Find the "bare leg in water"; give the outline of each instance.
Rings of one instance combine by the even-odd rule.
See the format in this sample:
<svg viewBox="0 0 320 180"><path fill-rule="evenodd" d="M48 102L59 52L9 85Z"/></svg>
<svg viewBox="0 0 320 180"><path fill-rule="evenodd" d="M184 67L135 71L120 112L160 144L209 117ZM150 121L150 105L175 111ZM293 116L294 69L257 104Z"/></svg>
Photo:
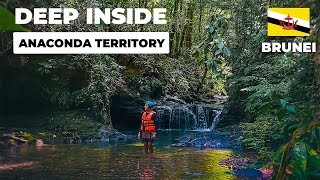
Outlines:
<svg viewBox="0 0 320 180"><path fill-rule="evenodd" d="M148 148L150 153L153 153L153 142L148 142Z"/></svg>
<svg viewBox="0 0 320 180"><path fill-rule="evenodd" d="M148 142L144 142L144 147L145 153L148 153Z"/></svg>

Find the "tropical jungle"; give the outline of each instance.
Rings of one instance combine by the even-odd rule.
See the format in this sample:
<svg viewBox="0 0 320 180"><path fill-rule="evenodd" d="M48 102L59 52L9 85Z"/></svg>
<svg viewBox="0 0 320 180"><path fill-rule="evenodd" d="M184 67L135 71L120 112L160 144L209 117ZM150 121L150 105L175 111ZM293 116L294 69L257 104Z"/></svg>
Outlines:
<svg viewBox="0 0 320 180"><path fill-rule="evenodd" d="M261 42L313 42L320 43L320 1L314 0L156 0L0 0L0 179L205 179L320 179L320 53L300 53L296 52L278 53L261 53ZM13 35L15 31L50 32L169 32L170 54L74 54L56 55L18 55L13 53ZM74 8L81 12L89 8L166 8L166 16L167 24L104 24L94 25L85 23L85 13L79 13L80 17L69 25L43 25L30 23L25 25L15 25L15 10L18 6L30 9L38 7L49 8ZM274 37L267 35L267 10L272 7L291 8L310 8L310 36L292 37L288 36ZM153 101L155 105L154 110L157 116L157 138L154 143L155 153L144 155L142 142L136 138L145 101Z"/></svg>

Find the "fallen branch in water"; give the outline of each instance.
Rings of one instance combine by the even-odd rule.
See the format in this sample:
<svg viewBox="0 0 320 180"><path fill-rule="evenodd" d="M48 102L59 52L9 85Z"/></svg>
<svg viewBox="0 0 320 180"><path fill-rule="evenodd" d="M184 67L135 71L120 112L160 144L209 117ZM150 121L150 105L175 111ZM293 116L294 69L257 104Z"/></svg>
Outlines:
<svg viewBox="0 0 320 180"><path fill-rule="evenodd" d="M12 164L4 164L0 165L0 170L12 170L18 168L28 167L33 165L33 162L31 161L29 162L20 163Z"/></svg>

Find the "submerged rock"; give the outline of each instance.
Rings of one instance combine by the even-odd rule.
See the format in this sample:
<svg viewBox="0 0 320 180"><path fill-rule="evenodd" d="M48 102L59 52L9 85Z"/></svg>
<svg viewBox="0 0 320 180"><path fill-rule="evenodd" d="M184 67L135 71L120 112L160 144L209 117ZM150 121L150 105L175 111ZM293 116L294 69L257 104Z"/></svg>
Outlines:
<svg viewBox="0 0 320 180"><path fill-rule="evenodd" d="M173 144L169 145L172 147L185 147L190 146L186 143L175 143Z"/></svg>
<svg viewBox="0 0 320 180"><path fill-rule="evenodd" d="M102 127L99 133L101 136L101 141L104 142L115 142L124 141L135 140L136 138L135 136L129 135L124 134L115 129L111 127Z"/></svg>
<svg viewBox="0 0 320 180"><path fill-rule="evenodd" d="M234 147L232 142L228 139L226 137L215 134L212 132L196 132L198 133L191 134L187 136L183 136L179 138L175 139L175 143L171 144L172 147L189 147L206 148L225 149L232 148Z"/></svg>
<svg viewBox="0 0 320 180"><path fill-rule="evenodd" d="M176 142L185 143L187 143L191 141L191 137L189 136L183 136L177 139L175 139Z"/></svg>
<svg viewBox="0 0 320 180"><path fill-rule="evenodd" d="M227 174L231 174L241 176L248 177L256 179L264 177L263 176L263 175L261 171L253 168L246 168L242 169L233 171L227 172Z"/></svg>
<svg viewBox="0 0 320 180"><path fill-rule="evenodd" d="M255 161L257 160L252 158L246 157L237 157L233 158L227 158L229 159L220 160L219 165L223 166L227 166L228 168L232 170L232 171L227 172L227 174L231 174L255 179L268 179L272 177L273 173L273 169L272 167L266 168L265 167L261 168L258 169L257 166L260 166L258 162Z"/></svg>
<svg viewBox="0 0 320 180"><path fill-rule="evenodd" d="M225 173L230 174L231 174L239 176L246 177L254 179L264 180L269 179L271 178L273 174L273 170L271 169L262 169L248 168L244 168L242 169L236 170L228 172Z"/></svg>
<svg viewBox="0 0 320 180"><path fill-rule="evenodd" d="M219 165L224 165L228 167L230 169L236 170L241 169L246 167L250 164L254 163L254 160L253 160L249 158L229 158L227 159L221 160L219 163Z"/></svg>
<svg viewBox="0 0 320 180"><path fill-rule="evenodd" d="M187 172L184 174L187 176L195 177L199 177L203 176L203 174L199 172L193 172L195 173Z"/></svg>

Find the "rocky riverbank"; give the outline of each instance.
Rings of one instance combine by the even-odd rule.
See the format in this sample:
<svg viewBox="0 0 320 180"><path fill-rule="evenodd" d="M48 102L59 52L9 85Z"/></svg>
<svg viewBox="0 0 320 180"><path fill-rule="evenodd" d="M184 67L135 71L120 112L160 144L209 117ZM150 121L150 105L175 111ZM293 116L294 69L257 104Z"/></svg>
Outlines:
<svg viewBox="0 0 320 180"><path fill-rule="evenodd" d="M32 125L32 127L20 128L16 128L8 126L6 127L0 127L0 148L6 148L14 146L26 146L30 144L36 144L37 140L41 140L46 144L69 143L95 142L100 141L122 141L132 139L132 137L121 133L115 129L111 126L107 126L100 122L94 119L88 112L84 111L66 111L62 112L57 112L47 116L47 117L38 120L36 121L42 122L37 125Z"/></svg>
<svg viewBox="0 0 320 180"><path fill-rule="evenodd" d="M126 93L121 93L113 97L112 105L110 110L112 121L112 125L107 125L99 120L91 111L85 110L77 110L50 112L28 117L28 116L1 117L3 124L0 130L0 142L2 147L15 146L22 146L36 143L37 140L41 140L45 143L49 144L54 143L71 143L92 142L103 141L107 142L114 141L123 141L135 139L136 138L121 133L116 129L127 129L138 128L140 116L143 111L143 101L140 96ZM209 130L218 121L217 116L222 109L223 105L227 98L223 96L201 97L190 95L180 96L176 95L172 96L166 96L156 101L156 106L155 110L158 111L159 121L159 128L164 129L198 130L204 129ZM199 139L193 143L199 144L198 141L203 141Z"/></svg>
<svg viewBox="0 0 320 180"><path fill-rule="evenodd" d="M25 146L29 144L35 143L37 139L31 134L26 132L25 133L26 129L23 129L24 131L21 129L7 129L1 128L0 133L0 148L8 148L14 146Z"/></svg>

